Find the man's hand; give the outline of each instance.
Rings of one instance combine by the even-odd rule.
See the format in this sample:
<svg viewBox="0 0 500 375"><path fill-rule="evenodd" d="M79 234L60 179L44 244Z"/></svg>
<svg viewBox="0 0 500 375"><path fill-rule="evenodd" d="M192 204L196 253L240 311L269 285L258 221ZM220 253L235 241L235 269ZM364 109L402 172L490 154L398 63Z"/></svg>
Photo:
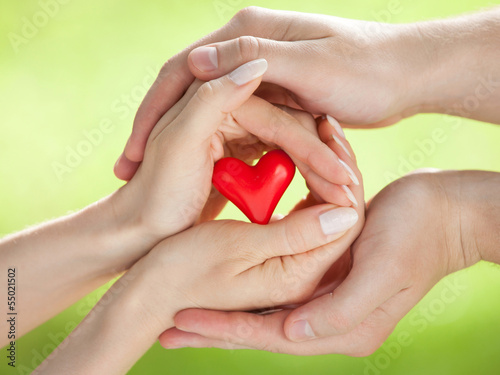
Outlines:
<svg viewBox="0 0 500 375"><path fill-rule="evenodd" d="M267 84L259 90L258 95L272 102L302 109L315 114L329 114L347 126L364 128L390 125L404 118L420 112L434 112L451 114L500 124L500 112L497 104L500 97L500 69L497 62L500 58L500 8L455 19L396 25L345 19L331 16L271 10L251 7L242 10L225 26L197 42L172 58L165 64L137 112L132 133L122 155L115 166L115 174L121 179L130 180L143 158L144 150L149 134L161 116L178 101L195 77L205 81L222 76L240 65L253 59L264 58L269 62L269 68L263 79Z"/></svg>
<svg viewBox="0 0 500 375"><path fill-rule="evenodd" d="M188 310L180 312L175 319L176 328L165 332L159 339L165 348L185 346L197 347L250 348L302 355L337 353L359 356L370 355L382 344L397 324L416 303L444 276L473 264L481 259L500 260L498 249L500 217L498 191L500 173L474 171L412 174L394 182L379 193L369 205L365 227L352 249L353 261L352 269L346 279L335 289L294 310L286 310L269 315L259 316L242 312L221 312L205 310Z"/></svg>

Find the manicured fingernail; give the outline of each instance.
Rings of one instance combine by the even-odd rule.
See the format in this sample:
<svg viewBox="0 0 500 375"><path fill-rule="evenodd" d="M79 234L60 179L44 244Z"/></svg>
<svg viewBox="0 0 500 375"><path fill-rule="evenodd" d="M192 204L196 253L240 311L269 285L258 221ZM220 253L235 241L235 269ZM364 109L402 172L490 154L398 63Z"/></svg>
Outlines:
<svg viewBox="0 0 500 375"><path fill-rule="evenodd" d="M292 326L289 331L289 338L292 340L297 342L309 340L315 338L315 335L309 323L305 320L301 320L294 322Z"/></svg>
<svg viewBox="0 0 500 375"><path fill-rule="evenodd" d="M338 121L333 118L332 116L328 115L326 117L328 121L333 127L339 135L343 138L345 138L345 135L343 130Z"/></svg>
<svg viewBox="0 0 500 375"><path fill-rule="evenodd" d="M214 47L199 47L192 51L191 56L191 60L194 66L198 69L203 72L209 72L214 70L218 68L218 64L217 49Z"/></svg>
<svg viewBox="0 0 500 375"><path fill-rule="evenodd" d="M340 145L344 151L348 154L349 157L351 157L351 155L348 149L347 148L340 139L336 135L332 134L332 137L336 143Z"/></svg>
<svg viewBox="0 0 500 375"><path fill-rule="evenodd" d="M266 72L268 65L267 61L264 59L258 59L249 62L239 67L235 70L229 74L229 78L236 84L239 86L243 85L261 76Z"/></svg>
<svg viewBox="0 0 500 375"><path fill-rule="evenodd" d="M348 186L344 185L340 185L340 186L344 192L345 192L347 197L352 203L354 207L358 207L358 204L356 199L354 195Z"/></svg>
<svg viewBox="0 0 500 375"><path fill-rule="evenodd" d="M357 211L350 207L339 207L322 213L319 217L320 223L322 230L325 235L331 235L346 231L352 227L358 220L358 216Z"/></svg>
<svg viewBox="0 0 500 375"><path fill-rule="evenodd" d="M357 177L354 173L353 171L343 160L339 159L339 161L342 166L345 170L349 176L351 180L355 185L359 185L359 181Z"/></svg>

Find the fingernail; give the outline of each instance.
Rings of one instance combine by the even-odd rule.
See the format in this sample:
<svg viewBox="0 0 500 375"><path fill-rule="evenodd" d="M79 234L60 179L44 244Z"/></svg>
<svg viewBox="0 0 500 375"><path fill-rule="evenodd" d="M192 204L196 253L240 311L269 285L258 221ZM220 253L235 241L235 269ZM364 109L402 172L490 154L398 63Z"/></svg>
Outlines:
<svg viewBox="0 0 500 375"><path fill-rule="evenodd" d="M218 64L217 49L214 47L199 47L192 51L191 56L191 60L194 66L198 69L203 72L209 72L214 70L218 68Z"/></svg>
<svg viewBox="0 0 500 375"><path fill-rule="evenodd" d="M264 59L256 59L258 60L251 61L239 67L235 70L229 74L229 78L236 84L239 86L243 85L261 76L266 72L268 65L267 61Z"/></svg>
<svg viewBox="0 0 500 375"><path fill-rule="evenodd" d="M331 235L346 231L352 227L358 220L358 216L357 211L350 207L340 207L328 211L323 213L319 217L320 223L322 230L325 235Z"/></svg>
<svg viewBox="0 0 500 375"><path fill-rule="evenodd" d="M332 116L328 115L326 115L326 117L328 121L333 127L340 136L345 139L345 135L343 130L338 121L333 118Z"/></svg>
<svg viewBox="0 0 500 375"><path fill-rule="evenodd" d="M352 203L354 207L358 207L358 204L356 199L354 195L348 186L344 185L340 185L340 186L344 192L345 192L347 197Z"/></svg>
<svg viewBox="0 0 500 375"><path fill-rule="evenodd" d="M301 320L294 322L292 326L289 331L289 338L294 341L298 342L308 340L315 338L315 335L309 323L305 320Z"/></svg>
<svg viewBox="0 0 500 375"><path fill-rule="evenodd" d="M353 171L343 160L339 159L339 161L342 166L345 170L349 176L351 180L355 185L359 185L359 181L357 177L354 173Z"/></svg>
<svg viewBox="0 0 500 375"><path fill-rule="evenodd" d="M336 135L332 134L332 137L335 142L341 146L343 150L347 153L350 158L352 156L347 148L340 139Z"/></svg>

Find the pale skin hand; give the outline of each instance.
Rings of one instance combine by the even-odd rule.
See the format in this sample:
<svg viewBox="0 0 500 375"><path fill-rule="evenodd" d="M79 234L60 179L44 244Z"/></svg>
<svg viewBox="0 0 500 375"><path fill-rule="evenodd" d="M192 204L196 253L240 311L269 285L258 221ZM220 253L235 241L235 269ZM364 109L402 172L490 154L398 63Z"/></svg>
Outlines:
<svg viewBox="0 0 500 375"><path fill-rule="evenodd" d="M212 221L198 225L163 241L137 263L112 287L89 315L46 361L33 374L124 374L147 350L165 328L174 326L173 318L176 312L191 307L238 310L270 307L287 303L299 303L310 298L330 264L344 253L351 230L356 236L363 223L357 224L358 215L353 208L338 208L330 204L322 204L295 212L283 219L265 226L233 221ZM349 223L338 226L331 219L340 215L349 216Z"/></svg>
<svg viewBox="0 0 500 375"><path fill-rule="evenodd" d="M353 246L353 266L347 278L331 294L325 294L298 308L258 317L242 312L223 312L193 309L180 312L175 319L176 328L166 331L159 339L166 348L187 347L249 348L303 355L334 353L363 356L373 353L385 340L399 321L440 279L448 274L472 265L482 259L500 264L500 253L497 246L500 241L500 199L498 192L500 185L500 173L477 171L449 171L447 172L413 174L394 182L380 192L369 205L365 227ZM307 320L312 328L306 332L316 337L304 337L304 331L294 330L296 322ZM252 332L243 337L238 332Z"/></svg>
<svg viewBox="0 0 500 375"><path fill-rule="evenodd" d="M325 287L324 275L333 262L343 266L350 263L346 251L360 232L364 222L363 185L350 185L355 198L359 203L356 208L340 207L329 204L320 204L310 197L299 204L290 216L265 226L228 221L210 222L198 225L163 241L137 263L109 291L80 325L34 373L124 374L147 350L165 328L174 326L173 319L178 311L191 307L242 310L296 304L300 304L314 296ZM328 121L321 120L317 130L318 134L328 147L346 160L360 181L361 175L356 165L353 152L347 140L335 141L332 136L342 137ZM135 328L140 335L132 334L131 325Z"/></svg>
<svg viewBox="0 0 500 375"><path fill-rule="evenodd" d="M394 25L344 19L338 17L270 10L252 7L241 11L225 26L197 42L167 62L138 110L131 136L115 167L115 173L119 178L127 180L133 176L141 161L148 136L159 119L179 98L194 79L209 80L223 75L245 62L261 57L269 60L269 68L264 77L266 84L257 94L273 102L301 108L315 114L329 114L350 127L376 127L392 124L403 118L422 112L446 113L500 124L500 113L497 104L500 99L500 67L497 63L500 59L500 8L452 19L410 24ZM217 69L208 64L215 59L206 48L194 49L202 45L216 47Z"/></svg>
<svg viewBox="0 0 500 375"><path fill-rule="evenodd" d="M311 116L299 111L285 108L286 112L251 94L260 84L262 72L245 83L239 85L232 81L229 75L208 83L195 82L178 104L165 114L151 136L141 168L131 181L113 194L79 212L4 238L0 242L1 275L6 275L9 266L23 271L18 280L19 297L17 307L23 324L17 328L19 337L53 316L99 286L128 269L162 239L189 227L196 221L210 219L217 215L224 203L219 196L213 195L205 207L210 192L213 163L226 153L239 156L247 149L238 145L252 146L257 150L251 157L258 158L264 149L283 145L312 185L324 193L324 199L347 207L352 204L340 187L322 178L321 174L349 185L351 180L340 163L336 152L354 169L354 164L342 152L339 145L331 149L319 139L316 123ZM288 128L287 132L274 132L282 126ZM316 174L317 166L322 166L321 173ZM6 335L0 343L6 344ZM0 325L5 329L7 321Z"/></svg>

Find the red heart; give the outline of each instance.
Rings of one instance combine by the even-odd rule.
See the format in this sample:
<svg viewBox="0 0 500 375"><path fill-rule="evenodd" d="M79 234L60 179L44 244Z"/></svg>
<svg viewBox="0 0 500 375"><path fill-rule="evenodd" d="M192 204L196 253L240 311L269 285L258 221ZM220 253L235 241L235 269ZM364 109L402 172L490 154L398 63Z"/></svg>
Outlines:
<svg viewBox="0 0 500 375"><path fill-rule="evenodd" d="M229 157L220 160L215 164L212 181L216 189L239 208L253 223L264 224L268 223L274 210L280 199L292 180L295 172L295 165L288 155L283 150L274 150L265 154L255 166L250 166L235 158Z"/></svg>

